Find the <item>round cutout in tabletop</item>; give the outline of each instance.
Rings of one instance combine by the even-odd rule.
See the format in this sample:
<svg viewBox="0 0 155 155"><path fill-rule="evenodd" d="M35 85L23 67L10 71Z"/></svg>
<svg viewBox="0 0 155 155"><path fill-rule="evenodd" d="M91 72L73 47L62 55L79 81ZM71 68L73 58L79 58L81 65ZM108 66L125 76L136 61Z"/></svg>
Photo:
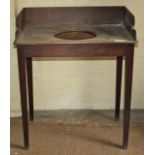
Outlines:
<svg viewBox="0 0 155 155"><path fill-rule="evenodd" d="M92 33L94 32L84 31L67 31L65 32L61 32L55 35L56 38L64 39L69 40L79 40L90 39L96 37L96 34Z"/></svg>

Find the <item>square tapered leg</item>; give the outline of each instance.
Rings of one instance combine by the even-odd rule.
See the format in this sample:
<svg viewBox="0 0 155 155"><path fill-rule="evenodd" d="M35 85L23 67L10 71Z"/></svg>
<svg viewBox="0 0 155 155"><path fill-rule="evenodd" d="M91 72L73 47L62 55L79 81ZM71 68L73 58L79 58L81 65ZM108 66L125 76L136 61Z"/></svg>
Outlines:
<svg viewBox="0 0 155 155"><path fill-rule="evenodd" d="M33 74L32 76L33 69L32 71L32 58L27 58L27 70L28 84L28 93L29 105L29 109L30 113L29 111L30 116L30 120L33 121L34 117L34 113L33 98L33 76L32 78Z"/></svg>
<svg viewBox="0 0 155 155"><path fill-rule="evenodd" d="M132 81L133 66L133 62L134 48L132 46L125 52L127 53L125 57L125 90L124 107L124 121L123 138L123 147L125 150L128 146L129 129L130 112L131 98Z"/></svg>
<svg viewBox="0 0 155 155"><path fill-rule="evenodd" d="M121 90L122 76L122 65L123 57L122 56L118 56L117 58L116 73L116 93L115 108L115 120L119 120L120 114L120 106L121 94Z"/></svg>
<svg viewBox="0 0 155 155"><path fill-rule="evenodd" d="M29 137L28 122L27 107L27 91L26 87L27 89L26 84L26 60L21 50L18 49L18 59L19 75L20 86L21 100L21 104L22 114L23 128L24 140L24 144L25 148L28 148L29 146Z"/></svg>

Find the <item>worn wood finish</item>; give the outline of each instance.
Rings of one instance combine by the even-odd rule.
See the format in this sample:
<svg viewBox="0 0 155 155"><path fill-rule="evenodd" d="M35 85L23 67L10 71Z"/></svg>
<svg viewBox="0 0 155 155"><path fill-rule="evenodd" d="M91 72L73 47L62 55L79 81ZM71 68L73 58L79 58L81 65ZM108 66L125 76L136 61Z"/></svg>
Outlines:
<svg viewBox="0 0 155 155"><path fill-rule="evenodd" d="M120 112L120 106L121 92L121 88L122 74L122 64L123 58L124 57L121 56L117 57L116 74L116 94L115 109L115 119L118 120L119 120Z"/></svg>
<svg viewBox="0 0 155 155"><path fill-rule="evenodd" d="M61 32L57 34L54 35L54 37L62 39L73 40L80 40L91 39L96 37L96 34L89 31L70 31L72 30L69 31Z"/></svg>
<svg viewBox="0 0 155 155"><path fill-rule="evenodd" d="M123 24L103 24L102 26L98 25L68 25L62 24L60 25L50 26L46 27L36 26L28 26L24 28L24 29L21 33L17 41L18 46L19 45L27 45L46 44L92 44L97 43L95 44L112 43L133 43L135 42L129 32ZM71 39L59 38L56 36L59 34L66 33L70 31L75 32L80 32L80 37L78 35L79 33L74 33L74 38L70 35L73 35L71 34L67 37ZM81 32L88 32L94 36L92 38L84 39L85 35ZM84 38L79 40L75 39L76 38L80 38Z"/></svg>
<svg viewBox="0 0 155 155"><path fill-rule="evenodd" d="M22 117L23 121L24 143L27 148L29 144L27 105L27 99L26 101L27 93L26 91L28 87L28 92L30 115L30 119L33 120L33 91L32 68L32 57L85 57L108 56L112 56L117 58L116 89L115 114L115 118L119 120L120 106L121 89L122 71L122 65L123 57L125 57L125 88L124 111L123 145L121 146L126 149L128 144L129 126L130 113L131 95L132 75L133 65L133 61L134 45L136 42L136 35L135 30L133 30L134 21L134 17L128 9L124 7L58 7L54 8L24 8L17 18L17 27L15 43L18 51L18 61L19 69L20 85L21 95ZM81 30L95 32L96 37L94 38L82 40L66 40L54 38L55 34L63 32L64 28L69 31L75 30L77 31Z"/></svg>
<svg viewBox="0 0 155 155"><path fill-rule="evenodd" d="M16 41L16 45L22 45L42 44L65 43L69 44L82 43L91 43L89 44L96 43L136 43L136 34L133 29L134 21L134 17L128 9L124 7L106 7L66 7L44 8L24 8L21 12L17 17L17 33L19 37ZM54 37L57 33L60 33L66 31L72 31L89 31L96 34L96 38L85 40L80 41L70 40L65 40Z"/></svg>

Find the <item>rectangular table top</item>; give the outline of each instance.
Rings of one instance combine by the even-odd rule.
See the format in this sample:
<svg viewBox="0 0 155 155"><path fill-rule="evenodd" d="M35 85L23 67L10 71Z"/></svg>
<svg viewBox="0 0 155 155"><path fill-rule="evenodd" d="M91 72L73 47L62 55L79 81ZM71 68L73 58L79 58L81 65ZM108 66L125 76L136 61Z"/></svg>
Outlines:
<svg viewBox="0 0 155 155"><path fill-rule="evenodd" d="M41 26L28 26L24 28L24 29L17 40L17 42L16 43L20 45L25 44L23 45L47 44L76 44L81 43L79 44L92 43L134 43L135 41L131 35L123 24L106 24L102 25L56 25L43 27ZM61 32L66 32L68 31L79 31L92 32L96 35L95 37L90 39L72 40L62 39L55 37L55 35Z"/></svg>

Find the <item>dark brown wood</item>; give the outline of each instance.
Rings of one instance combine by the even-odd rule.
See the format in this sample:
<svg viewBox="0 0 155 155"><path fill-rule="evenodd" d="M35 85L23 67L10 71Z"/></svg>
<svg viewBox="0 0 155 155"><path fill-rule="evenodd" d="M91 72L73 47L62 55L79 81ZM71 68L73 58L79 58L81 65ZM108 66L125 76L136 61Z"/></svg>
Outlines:
<svg viewBox="0 0 155 155"><path fill-rule="evenodd" d="M52 25L56 23L59 24L65 23L66 24L91 24L91 25L95 23L95 24L110 23L121 23L124 17L125 7L121 7L117 6L119 7L57 7L51 8L53 9L46 7L48 8L42 7L44 8L26 8L24 9L26 17L25 19L27 25ZM38 19L39 16L39 21Z"/></svg>
<svg viewBox="0 0 155 155"><path fill-rule="evenodd" d="M119 120L120 112L120 107L121 93L121 89L122 75L122 65L123 57L121 56L122 57L117 57L116 73L116 94L115 109L115 119L118 120Z"/></svg>
<svg viewBox="0 0 155 155"><path fill-rule="evenodd" d="M17 31L16 35L15 44L18 49L18 62L19 68L20 86L21 94L22 116L23 121L24 141L25 147L28 147L29 143L27 109L27 99L26 101L27 94L26 90L28 89L29 100L30 114L30 119L33 120L33 92L32 69L32 57L87 57L110 56L117 57L116 91L115 116L116 120L119 118L120 104L121 91L122 69L122 65L123 57L125 57L125 83L124 118L123 141L123 148L127 148L128 143L130 110L131 98L132 73L133 65L133 61L134 45L136 42L136 34L134 29L133 31L134 21L134 17L128 9L124 7L58 7L54 8L24 8L18 16L17 19ZM67 31L89 32L94 34L94 37L87 39L81 39L79 40L75 39L77 35L73 37L69 36L68 39L64 39L56 38L56 34L59 34L63 32L69 32ZM26 69L27 67L28 86L26 84ZM80 39L84 36L81 37L82 33L80 33Z"/></svg>
<svg viewBox="0 0 155 155"><path fill-rule="evenodd" d="M32 68L32 58L27 58L27 69L28 83L28 89L29 103L30 116L30 120L33 121L34 115L33 99L33 82L32 71L33 73Z"/></svg>
<svg viewBox="0 0 155 155"><path fill-rule="evenodd" d="M126 52L125 51L124 49L131 45L129 44L50 44L46 45L46 44L44 45L18 45L19 48L24 52L26 57L83 57L106 56L124 56Z"/></svg>
<svg viewBox="0 0 155 155"><path fill-rule="evenodd" d="M21 106L22 112L23 126L24 142L25 149L26 148L28 148L29 144L29 137L28 122L27 107L27 95L26 91L27 93L26 80L26 58L24 57L24 53L18 49L17 48L18 52L18 59L19 75L20 86L21 100Z"/></svg>
<svg viewBox="0 0 155 155"><path fill-rule="evenodd" d="M25 9L23 9L19 14L17 17L16 22L16 31L22 32L24 28L26 23L25 20Z"/></svg>
<svg viewBox="0 0 155 155"><path fill-rule="evenodd" d="M125 59L125 91L124 108L124 126L123 133L124 131L123 136L123 148L126 149L128 145L129 129L130 112L131 99L131 95L132 81L133 65L134 48L135 47L131 46L127 49Z"/></svg>
<svg viewBox="0 0 155 155"><path fill-rule="evenodd" d="M124 20L124 24L128 31L132 36L136 41L136 32L133 27L135 24L135 19L132 13L127 9L127 11L125 11Z"/></svg>

